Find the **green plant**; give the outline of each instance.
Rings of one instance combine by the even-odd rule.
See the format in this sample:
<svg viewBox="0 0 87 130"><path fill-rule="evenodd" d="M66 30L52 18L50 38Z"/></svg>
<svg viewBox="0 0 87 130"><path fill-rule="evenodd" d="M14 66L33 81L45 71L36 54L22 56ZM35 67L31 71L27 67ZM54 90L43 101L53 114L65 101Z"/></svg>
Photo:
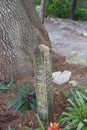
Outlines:
<svg viewBox="0 0 87 130"><path fill-rule="evenodd" d="M69 17L70 10L71 0L48 0L46 11L46 16L52 16L56 17L65 18Z"/></svg>
<svg viewBox="0 0 87 130"><path fill-rule="evenodd" d="M42 0L35 0L35 5L40 5L41 1Z"/></svg>
<svg viewBox="0 0 87 130"><path fill-rule="evenodd" d="M48 0L46 8L46 16L50 16L62 18L69 18L71 9L72 1L73 0ZM77 1L77 5L75 11L75 20L87 20L87 8L81 7L80 6Z"/></svg>
<svg viewBox="0 0 87 130"><path fill-rule="evenodd" d="M13 81L11 81L8 83L5 82L7 81L4 81L0 83L0 94L7 93L8 95L8 97L11 93L15 93L16 96L17 97L11 100L10 101L8 107L8 108L12 108L13 107L16 113L18 110L22 110L22 114L26 112L27 110L31 110L31 109L36 112L37 111L36 100L36 95L35 90L36 89L30 90L28 84L25 82L21 83L23 84L23 87L22 88L18 86L14 87L13 85L12 87Z"/></svg>
<svg viewBox="0 0 87 130"><path fill-rule="evenodd" d="M75 20L87 20L87 9L83 8L81 8L77 6L75 13Z"/></svg>
<svg viewBox="0 0 87 130"><path fill-rule="evenodd" d="M37 120L40 126L41 127L37 130L45 130L45 128L43 124L38 115L39 114L36 114Z"/></svg>
<svg viewBox="0 0 87 130"><path fill-rule="evenodd" d="M23 85L22 89L21 87L16 87L16 91L17 97L13 99L9 102L8 108L12 108L13 107L16 113L18 110L22 110L22 114L24 114L27 110L31 110L31 109L36 112L37 111L36 100L36 96L35 89L32 90L32 92L29 88L28 84L25 82L22 83Z"/></svg>
<svg viewBox="0 0 87 130"><path fill-rule="evenodd" d="M66 125L64 129L65 130L74 130L72 129L79 130L86 130L87 128L87 99L86 94L87 96L87 91L86 89L84 93L80 91L73 92L73 91L71 92L72 96L72 99L68 98L68 101L70 105L65 109L68 110L61 115L63 115L62 119L61 119L63 123L66 123Z"/></svg>

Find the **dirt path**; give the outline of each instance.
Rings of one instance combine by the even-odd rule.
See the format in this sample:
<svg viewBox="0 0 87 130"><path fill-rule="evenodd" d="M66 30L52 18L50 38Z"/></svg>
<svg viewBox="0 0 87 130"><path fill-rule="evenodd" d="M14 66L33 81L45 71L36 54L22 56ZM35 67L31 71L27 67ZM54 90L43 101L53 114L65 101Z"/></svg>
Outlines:
<svg viewBox="0 0 87 130"><path fill-rule="evenodd" d="M66 19L53 19L51 18L45 21L45 26L48 32L50 39L52 43L53 50L54 50L59 53L60 53L65 56L69 54L72 51L78 51L83 53L87 55L87 21L81 22L82 21L75 22L77 21L73 21Z"/></svg>

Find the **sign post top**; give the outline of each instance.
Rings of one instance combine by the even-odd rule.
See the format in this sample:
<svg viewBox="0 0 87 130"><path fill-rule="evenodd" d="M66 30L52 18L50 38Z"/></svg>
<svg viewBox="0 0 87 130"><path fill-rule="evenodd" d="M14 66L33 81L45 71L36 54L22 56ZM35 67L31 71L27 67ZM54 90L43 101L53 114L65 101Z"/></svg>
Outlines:
<svg viewBox="0 0 87 130"><path fill-rule="evenodd" d="M40 52L38 51L43 52L45 52L43 53L49 52L50 48L49 50L49 47L43 44L40 44L35 50L35 52Z"/></svg>

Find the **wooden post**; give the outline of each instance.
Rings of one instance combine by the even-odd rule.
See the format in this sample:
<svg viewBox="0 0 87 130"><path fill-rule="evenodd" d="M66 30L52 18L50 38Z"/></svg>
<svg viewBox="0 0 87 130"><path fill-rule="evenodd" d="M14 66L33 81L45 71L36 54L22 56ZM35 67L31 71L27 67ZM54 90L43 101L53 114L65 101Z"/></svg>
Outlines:
<svg viewBox="0 0 87 130"><path fill-rule="evenodd" d="M50 48L42 44L40 46L36 48L34 53L35 59L35 82L36 90L37 106L37 112L41 120L45 122L50 122L51 117L52 119L53 113L53 92L52 77L51 56L49 49Z"/></svg>

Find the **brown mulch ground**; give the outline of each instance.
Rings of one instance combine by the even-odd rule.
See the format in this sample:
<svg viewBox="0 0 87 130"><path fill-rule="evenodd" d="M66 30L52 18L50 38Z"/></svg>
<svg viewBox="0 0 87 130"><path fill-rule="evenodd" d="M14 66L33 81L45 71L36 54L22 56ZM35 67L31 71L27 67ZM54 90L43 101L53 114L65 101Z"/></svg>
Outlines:
<svg viewBox="0 0 87 130"><path fill-rule="evenodd" d="M39 126L36 119L35 114L31 111L32 112L27 112L24 118L23 119L19 119L19 113L15 114L14 115L13 110L8 110L6 106L7 106L8 100L5 94L1 96L0 97L0 130L7 130L7 128L9 125L14 127L15 129L16 130L22 130L22 126L26 125L27 126L32 128L32 130L35 128L37 128ZM54 54L53 52L53 72L55 71L59 71L68 70L72 72L71 80L75 80L80 82L83 83L87 83L87 67L76 65L69 64L65 63L65 57L64 57L59 54ZM55 90L56 90L54 94L54 99L53 103L54 107L54 112L53 121L57 121L59 115L64 111L65 111L66 105L67 105L63 97L63 93L62 92L66 90L67 88L68 90L68 85L67 83L63 85L59 85L53 84ZM17 85L18 85L22 86L19 84L23 81L26 81L27 82L32 86L34 82L34 75L32 74L30 75L28 75L24 77L24 78L17 81ZM11 95L11 98L15 96L13 95Z"/></svg>

